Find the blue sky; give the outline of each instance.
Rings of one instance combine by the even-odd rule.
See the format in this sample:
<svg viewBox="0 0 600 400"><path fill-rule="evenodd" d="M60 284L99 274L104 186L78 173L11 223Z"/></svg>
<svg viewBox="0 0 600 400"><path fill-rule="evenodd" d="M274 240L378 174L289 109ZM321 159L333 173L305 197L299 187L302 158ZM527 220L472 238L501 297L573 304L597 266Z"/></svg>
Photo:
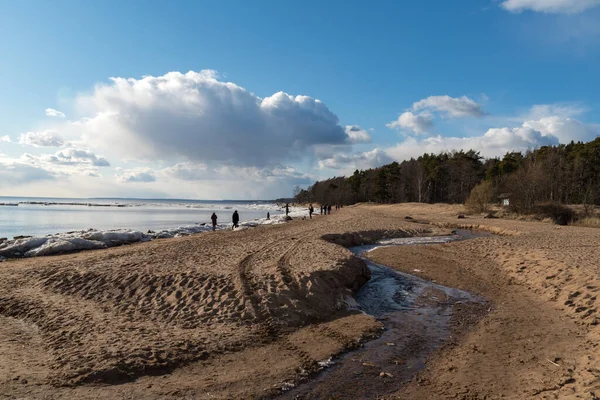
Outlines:
<svg viewBox="0 0 600 400"><path fill-rule="evenodd" d="M373 2L345 1L310 2L250 1L97 1L0 1L0 195L176 197L213 199L226 198L265 198L289 195L296 184L304 186L321 177L348 174L356 168L367 168L429 152L472 147L486 156L574 140L590 140L598 135L600 119L597 89L600 85L600 0L401 1Z"/></svg>

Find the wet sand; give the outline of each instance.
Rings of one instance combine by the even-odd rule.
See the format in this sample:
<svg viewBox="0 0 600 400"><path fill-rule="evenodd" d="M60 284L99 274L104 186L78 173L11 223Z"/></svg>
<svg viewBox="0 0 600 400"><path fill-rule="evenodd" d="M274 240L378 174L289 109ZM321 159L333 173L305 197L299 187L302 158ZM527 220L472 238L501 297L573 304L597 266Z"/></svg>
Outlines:
<svg viewBox="0 0 600 400"><path fill-rule="evenodd" d="M344 300L370 276L365 264L342 246L365 244L386 237L431 234L441 234L454 227L479 227L505 236L414 248L386 248L372 252L376 261L416 275L483 296L494 305L486 315L471 319L471 310L455 320L455 333L444 347L430 356L423 371L407 384L393 378L386 378L398 388L391 398L591 398L599 394L597 292L600 288L600 230L527 222L476 218L456 219L459 209L455 206L410 204L406 205L346 207L330 216L233 232L218 232L69 255L12 261L0 263L0 394L22 398L261 398L277 396L282 389L307 379L321 369L319 362L380 334L382 323L370 316L346 310ZM361 383L348 379L349 388Z"/></svg>

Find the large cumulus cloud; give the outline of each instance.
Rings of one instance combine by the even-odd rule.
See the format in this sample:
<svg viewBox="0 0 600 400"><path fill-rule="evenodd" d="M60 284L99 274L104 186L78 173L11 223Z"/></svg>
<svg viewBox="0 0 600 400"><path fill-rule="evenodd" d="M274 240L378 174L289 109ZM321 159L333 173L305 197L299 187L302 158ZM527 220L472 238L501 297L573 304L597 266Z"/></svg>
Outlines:
<svg viewBox="0 0 600 400"><path fill-rule="evenodd" d="M263 167L301 158L318 145L338 145L369 141L368 136L357 127L349 129L340 125L338 117L322 102L309 96L294 96L281 91L263 99L233 83L221 81L214 71L206 70L198 72L171 72L159 77L147 76L140 79L112 78L110 84L97 85L91 94L79 96L76 102L79 111L88 116L64 127L73 134L82 135L85 142L94 147L117 150L121 156L150 159L182 156L191 161L209 163L224 163L229 165Z"/></svg>

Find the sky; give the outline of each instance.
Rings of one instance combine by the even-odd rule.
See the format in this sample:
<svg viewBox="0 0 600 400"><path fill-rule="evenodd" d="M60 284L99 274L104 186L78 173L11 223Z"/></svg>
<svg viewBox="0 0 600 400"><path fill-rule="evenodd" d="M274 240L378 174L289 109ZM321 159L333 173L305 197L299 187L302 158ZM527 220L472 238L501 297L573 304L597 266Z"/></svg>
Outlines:
<svg viewBox="0 0 600 400"><path fill-rule="evenodd" d="M306 187L319 179L350 174L356 169L371 168L433 152L474 149L486 157L574 141L589 141L600 135L600 0L541 0L299 1L111 1L0 1L0 196L180 198L199 199L268 199L291 196L295 186Z"/></svg>

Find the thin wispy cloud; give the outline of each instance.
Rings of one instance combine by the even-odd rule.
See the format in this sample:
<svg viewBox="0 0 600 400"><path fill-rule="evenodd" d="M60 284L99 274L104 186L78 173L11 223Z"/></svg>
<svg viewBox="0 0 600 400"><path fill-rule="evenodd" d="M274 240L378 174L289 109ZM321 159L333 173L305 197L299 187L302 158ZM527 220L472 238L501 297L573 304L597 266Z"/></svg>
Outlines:
<svg viewBox="0 0 600 400"><path fill-rule="evenodd" d="M454 98L447 95L441 96L431 96L429 97L414 103L412 108L416 111L425 109L426 110L441 112L446 117L450 118L473 117L478 117L484 115L484 113L480 104L466 96L463 96L459 98Z"/></svg>
<svg viewBox="0 0 600 400"><path fill-rule="evenodd" d="M576 14L600 6L600 0L506 0L501 3L501 7L508 11L515 12L532 11L537 12L557 14Z"/></svg>
<svg viewBox="0 0 600 400"><path fill-rule="evenodd" d="M46 116L54 117L65 118L65 114L63 112L50 108L48 108L45 110Z"/></svg>

